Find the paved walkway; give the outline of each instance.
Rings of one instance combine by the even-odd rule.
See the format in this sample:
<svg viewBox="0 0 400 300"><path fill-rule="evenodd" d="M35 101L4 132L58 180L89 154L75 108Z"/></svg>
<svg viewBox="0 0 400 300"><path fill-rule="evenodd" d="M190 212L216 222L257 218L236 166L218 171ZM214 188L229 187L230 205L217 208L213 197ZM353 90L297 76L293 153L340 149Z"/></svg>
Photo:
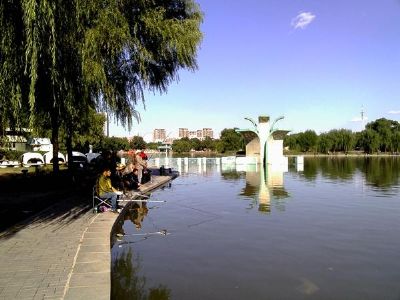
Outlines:
<svg viewBox="0 0 400 300"><path fill-rule="evenodd" d="M38 215L33 219L21 224L13 230L0 234L0 299L109 299L110 291L110 231L118 215L110 212L93 215L91 207L82 205L76 206L73 199L68 199L62 203L59 203ZM170 180L170 176L153 176L153 180L142 188L143 192L151 191Z"/></svg>

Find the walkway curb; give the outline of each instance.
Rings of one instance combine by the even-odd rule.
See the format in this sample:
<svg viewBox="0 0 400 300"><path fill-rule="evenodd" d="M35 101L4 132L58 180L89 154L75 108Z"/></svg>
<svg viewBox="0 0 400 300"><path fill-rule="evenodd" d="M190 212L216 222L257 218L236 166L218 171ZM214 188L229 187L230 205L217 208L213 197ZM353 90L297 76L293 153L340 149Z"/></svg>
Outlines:
<svg viewBox="0 0 400 300"><path fill-rule="evenodd" d="M123 210L120 215L110 212L97 214L83 234L82 238L77 250L76 258L72 267L70 276L65 288L63 299L71 300L88 299L110 299L111 285L111 234L118 221L123 216ZM140 189L140 193L147 193L156 189L166 184L171 181L171 176L153 176L152 181L144 185ZM133 198L139 198L140 194Z"/></svg>
<svg viewBox="0 0 400 300"><path fill-rule="evenodd" d="M109 299L111 287L110 277L111 255L110 247L111 231L114 224L119 215L109 212L94 215L89 205L82 205L75 195L59 202L0 234L0 299ZM153 181L143 185L140 192L149 192L171 181L171 176L153 176Z"/></svg>

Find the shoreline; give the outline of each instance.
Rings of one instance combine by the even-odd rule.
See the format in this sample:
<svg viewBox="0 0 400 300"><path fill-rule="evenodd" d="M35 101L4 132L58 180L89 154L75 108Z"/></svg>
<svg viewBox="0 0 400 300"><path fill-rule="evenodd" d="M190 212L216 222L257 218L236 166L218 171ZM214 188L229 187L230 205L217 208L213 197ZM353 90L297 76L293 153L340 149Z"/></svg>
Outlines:
<svg viewBox="0 0 400 300"><path fill-rule="evenodd" d="M284 154L284 156L289 157L296 157L300 156L307 157L339 157L343 158L348 157L399 157L400 159L400 154L369 154L359 153L361 154L355 153L351 153L347 154L343 153L334 153L330 154L314 153L316 154L306 153L303 154L301 153L297 154Z"/></svg>

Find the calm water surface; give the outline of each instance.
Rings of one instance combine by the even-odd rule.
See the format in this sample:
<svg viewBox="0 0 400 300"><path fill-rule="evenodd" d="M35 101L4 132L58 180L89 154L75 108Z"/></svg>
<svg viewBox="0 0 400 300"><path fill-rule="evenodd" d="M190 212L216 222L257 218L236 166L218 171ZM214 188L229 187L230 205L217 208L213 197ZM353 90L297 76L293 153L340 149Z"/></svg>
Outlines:
<svg viewBox="0 0 400 300"><path fill-rule="evenodd" d="M151 200L166 200L165 203L148 203L147 207L135 208L125 215L125 221L117 230L118 234L112 249L112 299L393 299L400 300L400 158L354 159L327 158L317 159L305 159L304 171L297 171L295 167L283 171L276 168L269 168L264 172L252 167L219 166L211 164L199 165L194 161L186 168L181 169L181 176L174 181L170 187L151 194Z"/></svg>

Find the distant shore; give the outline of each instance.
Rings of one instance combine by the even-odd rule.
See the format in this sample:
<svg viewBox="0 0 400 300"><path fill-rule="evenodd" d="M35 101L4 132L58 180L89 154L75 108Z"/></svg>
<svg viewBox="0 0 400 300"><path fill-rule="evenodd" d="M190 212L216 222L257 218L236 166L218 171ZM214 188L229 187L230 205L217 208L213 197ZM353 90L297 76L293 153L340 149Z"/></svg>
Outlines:
<svg viewBox="0 0 400 300"><path fill-rule="evenodd" d="M332 153L328 154L316 153L298 153L294 154L290 153L291 154L284 154L284 156L291 157L301 156L308 157L400 157L400 153L396 154L386 153L376 153L372 154L360 153L347 153L349 154L343 153Z"/></svg>

